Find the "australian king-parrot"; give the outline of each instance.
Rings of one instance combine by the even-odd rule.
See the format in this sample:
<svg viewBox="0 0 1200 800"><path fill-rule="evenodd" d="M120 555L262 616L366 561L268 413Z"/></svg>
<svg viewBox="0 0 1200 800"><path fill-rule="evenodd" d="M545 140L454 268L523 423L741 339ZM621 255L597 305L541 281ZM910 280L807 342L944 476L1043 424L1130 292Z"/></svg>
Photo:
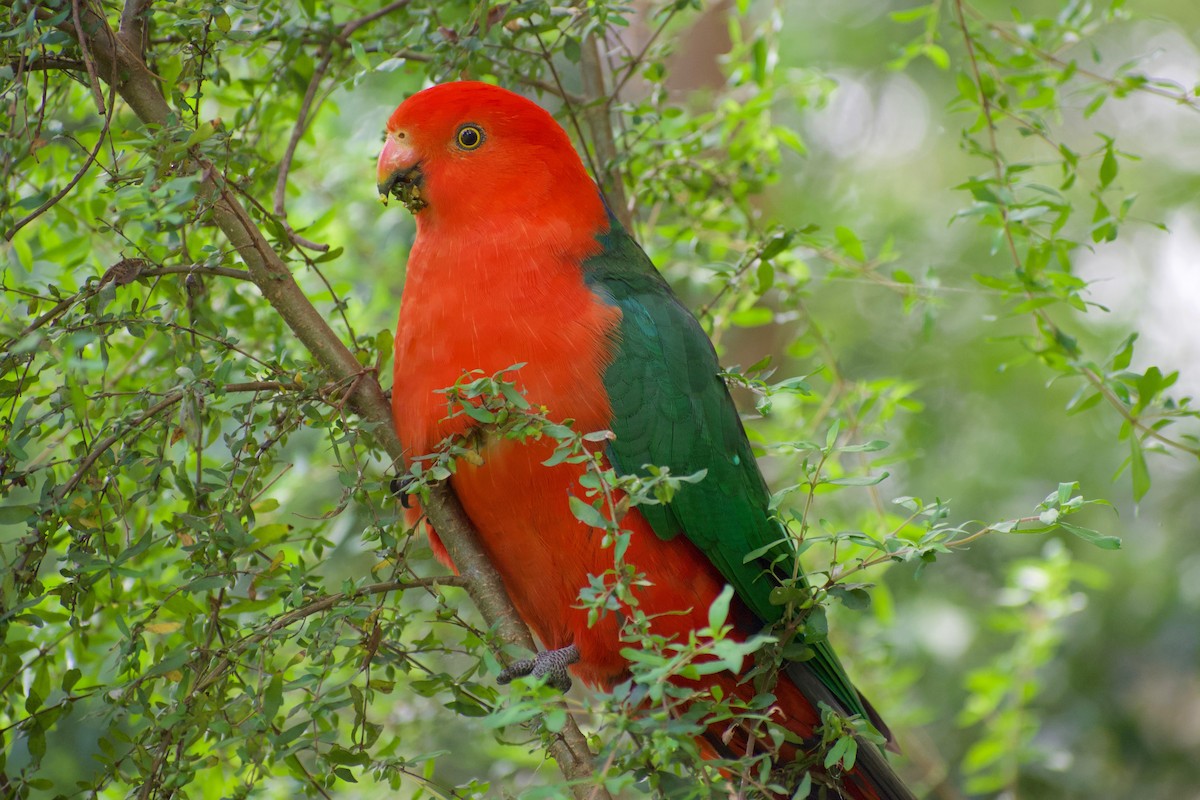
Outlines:
<svg viewBox="0 0 1200 800"><path fill-rule="evenodd" d="M708 609L728 583L736 591L729 618L743 639L779 622L784 610L773 603L772 544L791 541L769 509L769 494L707 335L609 209L566 134L549 113L528 99L494 85L463 81L434 86L408 97L390 117L378 163L378 191L401 198L415 217L417 232L408 262L395 345L393 404L395 424L409 454L430 454L448 437L467 432L468 416L448 417L445 390L473 370L491 375L522 363L515 380L529 402L582 431L612 431L602 453L617 474L640 473L648 464L669 468L674 475L706 474L695 484L684 484L668 505L636 505L619 522L632 535L624 559L646 577L635 596L657 635L680 641L708 624ZM587 684L609 688L628 676L618 614L606 613L590 626L580 591L613 566L613 550L570 509L569 496L582 496L580 463L545 466L556 442L482 436L478 459L461 460L450 480L518 611L547 650L531 666L538 675L569 669ZM820 640L811 658L784 664L774 690L776 719L807 744L818 741L819 702L888 730L849 680L828 642ZM851 772L823 777L840 796L859 799L912 797L876 746L863 742ZM726 757L755 744L714 727L701 746ZM705 676L698 684L748 699L755 691L732 673ZM447 553L431 531L432 546L444 562ZM778 757L797 758L795 746Z"/></svg>

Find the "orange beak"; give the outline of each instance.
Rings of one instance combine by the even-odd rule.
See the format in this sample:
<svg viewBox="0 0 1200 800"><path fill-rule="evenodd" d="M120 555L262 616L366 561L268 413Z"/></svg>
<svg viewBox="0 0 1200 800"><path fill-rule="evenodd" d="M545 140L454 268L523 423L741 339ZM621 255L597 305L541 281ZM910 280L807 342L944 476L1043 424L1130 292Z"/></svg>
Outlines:
<svg viewBox="0 0 1200 800"><path fill-rule="evenodd" d="M422 178L418 156L413 148L401 142L395 135L389 133L379 157L377 167L377 186L381 201L386 205L389 196L394 194L409 206L409 199L415 189L419 199L419 188Z"/></svg>

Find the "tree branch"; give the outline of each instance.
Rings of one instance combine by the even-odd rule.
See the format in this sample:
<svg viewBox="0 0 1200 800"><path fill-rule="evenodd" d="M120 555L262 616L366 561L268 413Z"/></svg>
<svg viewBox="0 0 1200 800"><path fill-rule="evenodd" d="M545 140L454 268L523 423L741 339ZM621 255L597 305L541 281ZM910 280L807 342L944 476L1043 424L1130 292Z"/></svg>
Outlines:
<svg viewBox="0 0 1200 800"><path fill-rule="evenodd" d="M85 69L85 64L81 60L42 55L33 57L29 57L24 54L19 54L15 59L8 63L8 67L17 75L16 81L20 79L20 73L24 71L77 70Z"/></svg>
<svg viewBox="0 0 1200 800"><path fill-rule="evenodd" d="M123 7L119 22L118 37L127 48L143 57L147 41L147 24L146 13L153 0L128 0Z"/></svg>
<svg viewBox="0 0 1200 800"><path fill-rule="evenodd" d="M583 92L586 103L583 110L598 161L596 178L611 209L626 230L632 231L633 215L626 196L623 179L617 166L618 162L617 151L612 125L609 96L605 88L604 66L597 35L589 32L582 43L580 65L583 84Z"/></svg>
<svg viewBox="0 0 1200 800"><path fill-rule="evenodd" d="M389 405L378 382L362 367L301 290L288 269L212 164L196 157L194 167L202 172L201 195L212 202L212 218L244 261L255 284L331 380L350 383L349 404L395 463L403 462L404 449L393 427ZM484 554L476 531L448 484L434 488L425 511L466 583L467 591L486 622L504 643L534 651L533 638L513 607L500 578ZM133 111L146 125L167 126L177 119L140 54L117 39L103 18L86 8L80 9L82 46L87 48ZM610 796L602 786L592 786L591 754L570 713L561 737L551 739L547 747L578 797L604 800Z"/></svg>
<svg viewBox="0 0 1200 800"><path fill-rule="evenodd" d="M431 578L391 581L371 584L354 591L330 594L279 615L254 633L239 640L228 646L218 662L199 676L189 695L201 692L216 682L234 663L230 654L243 652L249 647L263 641L275 633L307 617L330 610L345 601L351 601L377 594L388 593L420 587L435 588L442 586L451 586L466 588L467 581L461 576L441 576Z"/></svg>
<svg viewBox="0 0 1200 800"><path fill-rule="evenodd" d="M103 124L95 145L87 155L83 164L62 188L35 209L15 223L4 235L5 241L12 241L13 237L25 226L36 219L64 198L80 181L91 168L108 136L115 102L115 90L110 89L110 98L106 104L95 66L85 43L81 43L82 64L86 67L89 78L89 87L96 102L98 110L103 119ZM73 8L73 22L77 32L81 33L77 3Z"/></svg>

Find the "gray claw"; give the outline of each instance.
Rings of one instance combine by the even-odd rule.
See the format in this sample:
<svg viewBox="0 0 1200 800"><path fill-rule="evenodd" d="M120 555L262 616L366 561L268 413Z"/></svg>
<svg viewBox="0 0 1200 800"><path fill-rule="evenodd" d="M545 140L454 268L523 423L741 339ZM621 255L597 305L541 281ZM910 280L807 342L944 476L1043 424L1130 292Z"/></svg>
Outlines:
<svg viewBox="0 0 1200 800"><path fill-rule="evenodd" d="M565 693L571 688L572 682L567 668L580 660L580 653L577 647L573 644L559 649L539 652L533 659L521 659L501 671L497 678L497 683L504 685L519 677L529 676L546 678L546 684Z"/></svg>

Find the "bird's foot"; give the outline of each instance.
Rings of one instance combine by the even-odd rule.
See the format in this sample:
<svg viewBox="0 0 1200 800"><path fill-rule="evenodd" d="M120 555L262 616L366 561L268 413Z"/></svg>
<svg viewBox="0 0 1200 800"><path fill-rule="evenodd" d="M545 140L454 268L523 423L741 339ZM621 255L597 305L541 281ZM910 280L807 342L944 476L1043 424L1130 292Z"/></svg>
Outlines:
<svg viewBox="0 0 1200 800"><path fill-rule="evenodd" d="M535 658L519 660L502 670L497 677L497 683L504 685L519 677L531 676L538 677L545 677L548 685L565 693L571 688L572 682L568 672L568 666L579 661L581 656L577 647L573 644L559 649L543 651L536 654Z"/></svg>
<svg viewBox="0 0 1200 800"><path fill-rule="evenodd" d="M411 474L406 473L391 479L389 486L392 494L400 500L402 506L407 509L411 507L411 496L407 491L408 487L417 479Z"/></svg>

